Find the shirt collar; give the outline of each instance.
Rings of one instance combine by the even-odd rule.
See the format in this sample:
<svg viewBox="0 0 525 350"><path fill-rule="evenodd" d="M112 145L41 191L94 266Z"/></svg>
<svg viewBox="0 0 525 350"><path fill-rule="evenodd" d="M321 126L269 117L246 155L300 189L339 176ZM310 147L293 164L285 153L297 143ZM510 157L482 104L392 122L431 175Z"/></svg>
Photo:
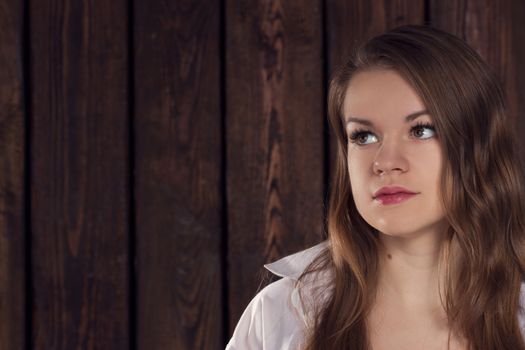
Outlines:
<svg viewBox="0 0 525 350"><path fill-rule="evenodd" d="M328 246L328 240L326 240L314 246L304 250L282 258L274 262L264 265L265 268L274 274L281 277L289 277L296 281L306 268L323 249Z"/></svg>

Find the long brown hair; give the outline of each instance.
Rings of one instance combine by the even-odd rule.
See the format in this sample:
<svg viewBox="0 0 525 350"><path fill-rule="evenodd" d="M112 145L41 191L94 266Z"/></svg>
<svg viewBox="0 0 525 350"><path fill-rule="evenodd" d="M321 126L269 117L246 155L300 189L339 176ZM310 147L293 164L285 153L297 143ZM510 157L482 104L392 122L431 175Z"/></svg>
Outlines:
<svg viewBox="0 0 525 350"><path fill-rule="evenodd" d="M440 183L442 201L449 227L441 251L440 265L445 267L443 303L451 330L466 340L470 349L525 349L517 318L521 283L524 276L525 258L524 195L522 165L517 153L516 137L507 114L503 94L498 80L476 52L456 36L428 26L405 25L377 36L357 47L351 58L334 73L329 86L328 111L330 125L338 141L335 173L331 181L327 223L329 248L314 261L298 280L307 281L307 276L319 270L330 269L333 273L327 288L332 292L312 311L314 316L307 334L306 349L370 349L366 317L374 300L378 271L378 232L359 215L352 196L347 166L347 136L343 127L342 104L349 81L356 72L376 68L393 69L405 78L420 96L433 120L445 160ZM452 247L460 253L452 264L449 258Z"/></svg>

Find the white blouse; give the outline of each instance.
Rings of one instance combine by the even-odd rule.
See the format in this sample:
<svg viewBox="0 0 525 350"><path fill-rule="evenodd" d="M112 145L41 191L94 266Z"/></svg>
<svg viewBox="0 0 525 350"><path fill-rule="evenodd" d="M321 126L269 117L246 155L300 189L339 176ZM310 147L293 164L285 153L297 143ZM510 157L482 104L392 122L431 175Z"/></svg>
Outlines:
<svg viewBox="0 0 525 350"><path fill-rule="evenodd" d="M300 349L305 339L305 330L310 318L310 311L304 310L300 301L296 284L298 278L312 260L327 246L329 242L326 241L307 249L280 259L272 263L264 265L267 270L282 278L270 284L261 290L251 301L243 313L235 329L232 337L226 346L226 350L269 350ZM308 289L302 291L303 301L307 302L309 293L320 290L325 286L330 278L329 272L324 272L322 276L317 276L314 283L307 282ZM522 334L525 338L525 312L523 308L525 304L525 283L522 283L520 294L520 307L518 311L518 318ZM325 293L327 297L330 293Z"/></svg>

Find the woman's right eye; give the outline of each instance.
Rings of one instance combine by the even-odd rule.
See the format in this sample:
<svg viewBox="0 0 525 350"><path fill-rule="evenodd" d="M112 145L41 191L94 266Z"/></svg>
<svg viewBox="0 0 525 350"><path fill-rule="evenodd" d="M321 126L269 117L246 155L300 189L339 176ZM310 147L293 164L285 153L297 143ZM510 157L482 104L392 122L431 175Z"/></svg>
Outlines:
<svg viewBox="0 0 525 350"><path fill-rule="evenodd" d="M369 135L373 135L372 133L367 130L356 130L350 134L349 139L350 142L355 144L359 146L366 145L367 145L366 141L367 141Z"/></svg>

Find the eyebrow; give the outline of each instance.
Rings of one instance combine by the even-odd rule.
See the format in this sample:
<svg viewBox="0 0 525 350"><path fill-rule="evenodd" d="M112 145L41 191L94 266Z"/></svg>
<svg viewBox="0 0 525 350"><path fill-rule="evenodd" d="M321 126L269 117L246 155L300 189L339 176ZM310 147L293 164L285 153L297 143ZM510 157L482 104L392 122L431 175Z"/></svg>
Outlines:
<svg viewBox="0 0 525 350"><path fill-rule="evenodd" d="M373 123L371 121L364 119L354 117L350 117L346 119L345 125L347 125L351 122L353 122L373 127ZM410 114L405 117L405 121L406 123L410 122L419 117L423 115L429 114L428 110L422 110Z"/></svg>

